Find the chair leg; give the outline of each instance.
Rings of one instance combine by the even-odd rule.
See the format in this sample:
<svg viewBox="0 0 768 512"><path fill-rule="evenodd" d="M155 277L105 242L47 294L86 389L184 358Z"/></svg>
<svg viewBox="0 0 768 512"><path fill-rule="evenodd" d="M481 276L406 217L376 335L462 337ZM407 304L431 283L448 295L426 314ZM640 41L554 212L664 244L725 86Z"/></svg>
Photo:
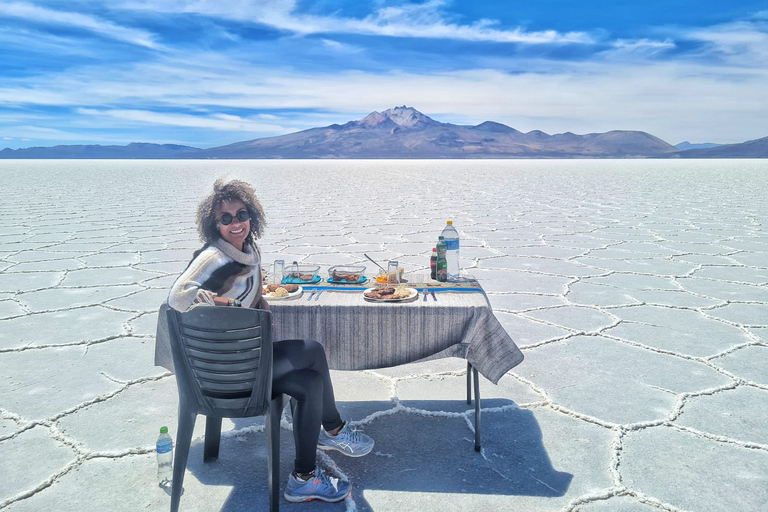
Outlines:
<svg viewBox="0 0 768 512"><path fill-rule="evenodd" d="M172 488L171 497L171 512L178 512L180 502L180 498L183 490L183 483L191 441L197 414L188 412L182 409L180 404L178 419L178 429L176 443L176 449L174 458Z"/></svg>
<svg viewBox="0 0 768 512"><path fill-rule="evenodd" d="M480 433L481 425L481 401L479 389L479 378L477 369L472 368L475 392L475 451L480 451L481 449Z"/></svg>
<svg viewBox="0 0 768 512"><path fill-rule="evenodd" d="M472 367L471 365L468 361L467 364L467 405L471 404L471 377Z"/></svg>
<svg viewBox="0 0 768 512"><path fill-rule="evenodd" d="M269 492L270 512L279 512L280 470L280 423L284 404L282 393L279 397L272 399L268 413L265 418L265 428L267 436L268 468L268 482Z"/></svg>
<svg viewBox="0 0 768 512"><path fill-rule="evenodd" d="M221 433L222 418L206 416L206 424L204 442L204 462L208 462L217 460L219 453Z"/></svg>

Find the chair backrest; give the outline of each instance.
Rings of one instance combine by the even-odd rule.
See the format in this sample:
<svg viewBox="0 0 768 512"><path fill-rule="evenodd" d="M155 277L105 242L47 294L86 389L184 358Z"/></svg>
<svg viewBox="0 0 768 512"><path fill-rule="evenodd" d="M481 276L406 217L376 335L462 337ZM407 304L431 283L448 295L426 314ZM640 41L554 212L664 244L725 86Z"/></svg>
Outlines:
<svg viewBox="0 0 768 512"><path fill-rule="evenodd" d="M246 417L262 415L267 411L271 400L272 366L271 312L264 310L230 307L198 306L183 314L169 307L167 314L169 335L178 388L180 401L200 414L217 417Z"/></svg>

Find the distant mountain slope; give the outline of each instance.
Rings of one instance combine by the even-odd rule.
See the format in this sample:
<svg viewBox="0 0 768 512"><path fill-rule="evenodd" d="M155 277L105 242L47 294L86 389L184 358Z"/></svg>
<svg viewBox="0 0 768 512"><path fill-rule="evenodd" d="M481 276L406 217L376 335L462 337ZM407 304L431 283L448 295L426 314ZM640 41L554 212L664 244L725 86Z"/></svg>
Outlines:
<svg viewBox="0 0 768 512"><path fill-rule="evenodd" d="M371 159L396 159L531 158L768 158L768 137L739 144L720 145L680 143L677 148L646 132L619 130L581 135L569 132L552 135L536 130L525 133L500 123L489 121L473 126L439 122L410 107L402 106L370 114L359 120L301 131L280 136L256 139L208 149L168 144L132 143L126 146L70 145L1 150L0 158L103 159L338 159L350 158Z"/></svg>
<svg viewBox="0 0 768 512"><path fill-rule="evenodd" d="M182 145L141 143L131 143L124 146L111 145L107 146L97 145L65 145L50 147L34 147L14 150L7 147L0 152L0 158L9 159L167 159L182 158L201 149Z"/></svg>
<svg viewBox="0 0 768 512"><path fill-rule="evenodd" d="M635 131L620 131L583 135L568 133L551 135L538 131L524 133L502 124L488 121L475 126L456 125L438 122L410 107L402 106L370 114L361 120L310 129L286 135L241 142L202 151L194 157L215 158L501 158L634 157L661 156L677 152L676 148L647 133Z"/></svg>
<svg viewBox="0 0 768 512"><path fill-rule="evenodd" d="M707 149L720 146L723 144L711 143L692 143L685 141L675 145L676 148L682 151L694 149Z"/></svg>
<svg viewBox="0 0 768 512"><path fill-rule="evenodd" d="M768 137L757 139L741 143L721 145L713 148L703 149L692 149L679 153L679 158L768 158Z"/></svg>

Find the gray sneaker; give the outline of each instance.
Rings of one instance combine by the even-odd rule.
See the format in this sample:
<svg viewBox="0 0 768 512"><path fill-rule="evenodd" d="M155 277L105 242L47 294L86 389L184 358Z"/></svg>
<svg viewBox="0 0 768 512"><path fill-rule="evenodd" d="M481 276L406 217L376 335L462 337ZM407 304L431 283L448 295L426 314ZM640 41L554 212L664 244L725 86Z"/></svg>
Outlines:
<svg viewBox="0 0 768 512"><path fill-rule="evenodd" d="M284 496L287 501L295 503L308 501L317 499L328 502L338 502L343 500L351 493L351 484L346 481L327 476L319 466L315 468L315 475L306 481L302 481L292 474L290 476L284 492Z"/></svg>
<svg viewBox="0 0 768 512"><path fill-rule="evenodd" d="M336 450L347 456L354 457L360 457L369 453L374 448L374 440L369 436L356 429L351 428L347 422L342 429L334 436L328 434L325 430L321 428L317 447L322 450Z"/></svg>

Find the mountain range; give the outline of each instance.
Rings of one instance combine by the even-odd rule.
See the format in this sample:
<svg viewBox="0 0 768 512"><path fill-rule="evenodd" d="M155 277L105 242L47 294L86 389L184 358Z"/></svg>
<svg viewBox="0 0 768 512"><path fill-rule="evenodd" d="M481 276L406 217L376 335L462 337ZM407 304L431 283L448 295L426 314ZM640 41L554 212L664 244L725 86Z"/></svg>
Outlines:
<svg viewBox="0 0 768 512"><path fill-rule="evenodd" d="M581 135L568 132L552 135L536 130L525 133L500 123L489 121L473 126L439 122L411 107L401 106L373 113L360 120L305 130L280 136L255 139L207 149L180 145L141 143L132 143L125 146L71 145L17 149L6 148L0 152L0 158L29 158L174 159L352 159L395 159L530 158L768 158L768 137L738 144L691 144L686 141L676 147L646 132L621 130Z"/></svg>

